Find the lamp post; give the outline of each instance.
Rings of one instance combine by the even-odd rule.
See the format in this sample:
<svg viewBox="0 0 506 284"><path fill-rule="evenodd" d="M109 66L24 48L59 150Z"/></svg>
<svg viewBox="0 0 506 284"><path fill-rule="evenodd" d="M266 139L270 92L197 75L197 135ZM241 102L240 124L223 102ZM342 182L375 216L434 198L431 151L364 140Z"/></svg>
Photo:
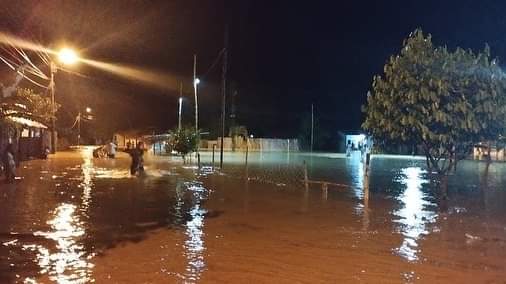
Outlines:
<svg viewBox="0 0 506 284"><path fill-rule="evenodd" d="M56 133L56 117L55 94L55 83L54 76L58 69L57 65L54 61L50 61L50 81L49 85L51 96L51 153L55 153L57 148L56 143L57 136ZM78 57L76 53L72 50L68 48L62 48L58 54L59 61L63 64L70 65L74 64L78 61Z"/></svg>
<svg viewBox="0 0 506 284"><path fill-rule="evenodd" d="M57 69L56 65L54 62L50 62L50 84L49 84L51 96L51 152L53 155L56 151L56 119L55 114L56 116L55 103L55 89L54 74L56 73Z"/></svg>
<svg viewBox="0 0 506 284"><path fill-rule="evenodd" d="M179 100L178 117L178 132L182 131L181 130L182 124L182 117L181 119L182 113L182 105L183 99L182 95L183 89L183 85L184 84L180 83L180 96L178 102Z"/></svg>
<svg viewBox="0 0 506 284"><path fill-rule="evenodd" d="M182 123L182 117L181 119L182 113L182 105L183 99L181 96L179 99L178 119L178 132L181 131Z"/></svg>
<svg viewBox="0 0 506 284"><path fill-rule="evenodd" d="M198 89L198 85L200 82L199 78L196 77L196 73L197 57L198 56L194 55L194 59L193 78L194 95L195 101L195 131L197 135L198 133Z"/></svg>

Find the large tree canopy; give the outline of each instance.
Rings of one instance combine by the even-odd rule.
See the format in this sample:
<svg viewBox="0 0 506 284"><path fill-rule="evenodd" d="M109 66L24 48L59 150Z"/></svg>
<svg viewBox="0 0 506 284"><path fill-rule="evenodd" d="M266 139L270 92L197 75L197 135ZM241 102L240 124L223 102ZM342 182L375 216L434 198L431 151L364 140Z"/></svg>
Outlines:
<svg viewBox="0 0 506 284"><path fill-rule="evenodd" d="M170 138L168 142L169 150L173 150L177 152L182 155L183 161L187 155L197 150L199 141L199 137L198 133L196 133L194 128L190 126L191 127L184 127L180 129L176 129L170 132Z"/></svg>
<svg viewBox="0 0 506 284"><path fill-rule="evenodd" d="M0 122L9 117L18 117L30 119L42 123L49 123L52 114L51 107L51 99L35 92L30 89L19 88L15 95L0 99ZM55 106L55 111L60 107L57 103Z"/></svg>
<svg viewBox="0 0 506 284"><path fill-rule="evenodd" d="M399 142L423 147L429 165L441 174L446 173L451 166L450 160L458 154L468 151L470 146L479 141L497 139L504 129L504 122L506 118L506 88L505 77L496 60L491 58L488 46L482 51L477 53L459 48L451 52L445 47L437 47L433 45L430 35L425 36L421 30L417 30L406 39L399 55L392 56L385 66L383 75L374 77L372 88L368 95L367 104L364 108L366 117L363 128L371 133L379 143Z"/></svg>

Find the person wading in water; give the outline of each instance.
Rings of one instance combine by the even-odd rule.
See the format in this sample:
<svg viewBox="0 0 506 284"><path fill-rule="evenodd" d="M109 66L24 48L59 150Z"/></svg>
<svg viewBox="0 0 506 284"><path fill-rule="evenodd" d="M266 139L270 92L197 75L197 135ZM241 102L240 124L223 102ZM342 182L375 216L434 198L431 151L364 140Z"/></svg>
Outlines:
<svg viewBox="0 0 506 284"><path fill-rule="evenodd" d="M5 178L6 183L10 183L14 182L15 178L15 173L16 165L13 146L12 144L8 144L3 154L2 161L3 159Z"/></svg>
<svg viewBox="0 0 506 284"><path fill-rule="evenodd" d="M130 171L132 175L134 175L138 172L143 174L144 170L143 163L144 165L143 157L144 151L143 146L143 142L138 142L135 148L131 149L127 148L127 153L131 156L132 160L131 164Z"/></svg>

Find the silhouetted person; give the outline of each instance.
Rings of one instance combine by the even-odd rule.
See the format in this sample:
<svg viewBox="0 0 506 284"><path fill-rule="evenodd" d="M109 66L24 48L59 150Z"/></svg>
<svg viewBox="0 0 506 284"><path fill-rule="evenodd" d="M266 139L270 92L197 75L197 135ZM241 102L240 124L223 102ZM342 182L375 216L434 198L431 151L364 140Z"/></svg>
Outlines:
<svg viewBox="0 0 506 284"><path fill-rule="evenodd" d="M14 154L14 148L12 144L8 144L5 150L4 151L2 159L3 160L4 170L6 180L4 180L8 183L12 183L15 179L15 174L16 164Z"/></svg>
<svg viewBox="0 0 506 284"><path fill-rule="evenodd" d="M113 144L115 143L111 141L106 145L106 149L108 158L110 158L114 159L116 154L116 144Z"/></svg>
<svg viewBox="0 0 506 284"><path fill-rule="evenodd" d="M50 150L49 147L46 146L43 151L41 156L43 159L47 159L48 155L50 154Z"/></svg>
<svg viewBox="0 0 506 284"><path fill-rule="evenodd" d="M135 148L131 149L127 149L127 154L128 152L132 159L131 168L130 166L131 174L134 175L138 172L140 173L144 172L143 162L143 157L144 151L143 146L143 142L138 142Z"/></svg>

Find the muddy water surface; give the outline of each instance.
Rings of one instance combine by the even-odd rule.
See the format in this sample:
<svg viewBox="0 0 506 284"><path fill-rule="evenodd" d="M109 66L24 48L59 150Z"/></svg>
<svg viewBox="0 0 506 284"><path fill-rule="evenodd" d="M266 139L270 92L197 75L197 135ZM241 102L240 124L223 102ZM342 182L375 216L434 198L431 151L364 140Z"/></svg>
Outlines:
<svg viewBox="0 0 506 284"><path fill-rule="evenodd" d="M289 154L250 154L246 168L243 155L227 156L224 172L213 172L210 154L202 154L203 167L200 171L165 157L148 157L146 164L146 175L132 178L128 171L128 157L122 156L115 160L96 160L91 157L91 149L86 148L81 151L62 153L46 161L34 161L22 164L18 174L23 178L14 185L0 184L0 283L337 283L503 283L506 278L506 164L493 164L486 173L484 163L463 161L456 175L450 176L450 201L442 205L431 188L423 161L412 157L375 157L367 176L358 156ZM327 182L327 186L315 182L306 189L302 181L306 162L309 180Z"/></svg>

